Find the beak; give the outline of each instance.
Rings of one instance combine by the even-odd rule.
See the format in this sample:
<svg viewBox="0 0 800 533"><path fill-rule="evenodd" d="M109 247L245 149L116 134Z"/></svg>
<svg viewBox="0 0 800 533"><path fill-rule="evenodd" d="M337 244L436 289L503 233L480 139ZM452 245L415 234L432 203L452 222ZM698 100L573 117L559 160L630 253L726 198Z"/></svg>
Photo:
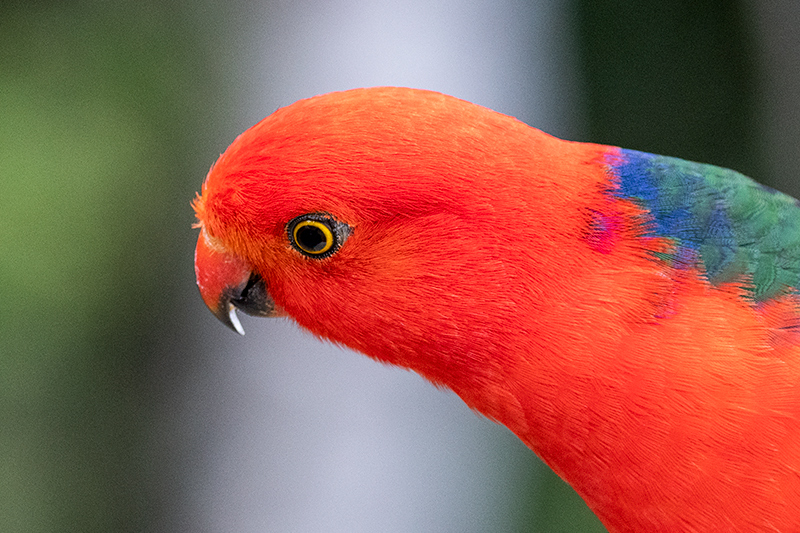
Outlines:
<svg viewBox="0 0 800 533"><path fill-rule="evenodd" d="M263 278L252 271L249 265L239 257L224 250L211 243L204 230L200 231L195 253L195 269L198 286L203 300L214 315L224 324L244 336L244 331L236 314L237 308L249 315L265 317L277 315L274 302L268 293Z"/></svg>

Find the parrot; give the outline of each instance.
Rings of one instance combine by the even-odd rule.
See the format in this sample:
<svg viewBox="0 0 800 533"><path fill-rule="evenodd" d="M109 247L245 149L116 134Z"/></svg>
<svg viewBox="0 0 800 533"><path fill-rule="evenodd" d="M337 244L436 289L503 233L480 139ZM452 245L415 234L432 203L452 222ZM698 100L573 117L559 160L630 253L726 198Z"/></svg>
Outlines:
<svg viewBox="0 0 800 533"><path fill-rule="evenodd" d="M800 531L800 202L730 169L618 147L560 140L507 115L442 93L401 87L371 87L318 95L279 109L237 137L211 167L193 203L199 232L194 258L197 283L203 302L222 323L243 334L236 310L252 316L287 317L318 338L352 349L380 362L414 371L435 385L455 392L471 409L508 428L579 494L610 532Z"/></svg>

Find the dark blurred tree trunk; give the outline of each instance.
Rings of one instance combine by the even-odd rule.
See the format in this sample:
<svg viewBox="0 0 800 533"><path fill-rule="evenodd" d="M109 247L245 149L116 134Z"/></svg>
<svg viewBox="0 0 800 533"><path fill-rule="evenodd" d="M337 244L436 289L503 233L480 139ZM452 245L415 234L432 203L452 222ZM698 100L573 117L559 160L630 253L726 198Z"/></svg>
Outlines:
<svg viewBox="0 0 800 533"><path fill-rule="evenodd" d="M575 4L581 64L585 83L589 136L593 141L730 167L752 176L760 176L762 168L756 153L757 119L756 61L752 21L747 18L743 3L733 0L609 0L603 1L577 0Z"/></svg>

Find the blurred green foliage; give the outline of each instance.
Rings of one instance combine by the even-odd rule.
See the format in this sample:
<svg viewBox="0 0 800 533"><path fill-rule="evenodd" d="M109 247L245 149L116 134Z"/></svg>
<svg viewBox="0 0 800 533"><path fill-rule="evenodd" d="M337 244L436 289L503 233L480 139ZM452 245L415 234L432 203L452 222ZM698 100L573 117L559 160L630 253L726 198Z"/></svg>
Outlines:
<svg viewBox="0 0 800 533"><path fill-rule="evenodd" d="M215 151L201 133L219 130L211 126L222 109L207 104L221 85L209 56L211 23L191 14L198 3L124 2L35 2L4 5L0 23L0 339L0 531L141 531L158 512L150 476L164 465L154 465L147 438L153 415L148 368L163 348L163 337L178 320L171 311L190 292L192 243L190 198Z"/></svg>

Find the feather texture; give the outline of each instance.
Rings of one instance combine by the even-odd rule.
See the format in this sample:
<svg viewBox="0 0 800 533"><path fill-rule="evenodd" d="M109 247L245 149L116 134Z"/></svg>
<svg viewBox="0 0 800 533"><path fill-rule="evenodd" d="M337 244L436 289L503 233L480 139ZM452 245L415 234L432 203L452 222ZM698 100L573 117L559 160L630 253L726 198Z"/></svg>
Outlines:
<svg viewBox="0 0 800 533"><path fill-rule="evenodd" d="M715 285L737 279L748 282L753 298L757 301L763 301L797 286L800 279L800 211L797 200L760 184L732 170L629 150L619 150L619 156L611 156L608 161L619 178L618 197L636 201L648 212L653 234L672 239L676 248L673 259L690 256L699 260L709 280Z"/></svg>
<svg viewBox="0 0 800 533"><path fill-rule="evenodd" d="M250 266L263 280L276 306L313 334L360 351L380 361L408 368L459 394L469 406L508 427L576 489L611 531L797 531L800 518L800 338L798 334L799 209L796 201L730 170L607 146L562 141L488 109L434 92L376 87L320 96L281 109L240 136L212 167L196 207L204 239ZM316 260L297 252L287 238L286 224L299 215L322 212L351 228L346 241L332 256Z"/></svg>

